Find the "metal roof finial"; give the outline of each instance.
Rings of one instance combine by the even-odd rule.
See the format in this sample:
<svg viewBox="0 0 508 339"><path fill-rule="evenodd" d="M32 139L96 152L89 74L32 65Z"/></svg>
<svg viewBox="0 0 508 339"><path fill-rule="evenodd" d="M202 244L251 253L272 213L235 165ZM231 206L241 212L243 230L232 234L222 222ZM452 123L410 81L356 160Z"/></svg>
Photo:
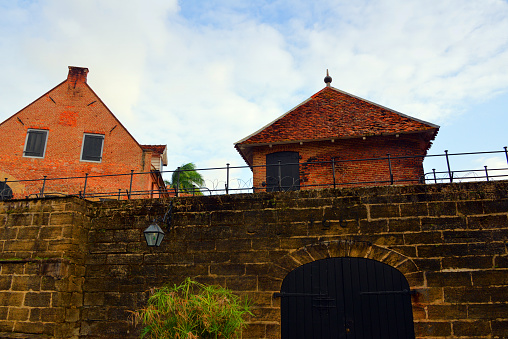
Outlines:
<svg viewBox="0 0 508 339"><path fill-rule="evenodd" d="M331 81L332 83L332 78L333 77L329 76L328 68L326 71L326 77L324 78L324 82L325 82L327 87L330 87Z"/></svg>

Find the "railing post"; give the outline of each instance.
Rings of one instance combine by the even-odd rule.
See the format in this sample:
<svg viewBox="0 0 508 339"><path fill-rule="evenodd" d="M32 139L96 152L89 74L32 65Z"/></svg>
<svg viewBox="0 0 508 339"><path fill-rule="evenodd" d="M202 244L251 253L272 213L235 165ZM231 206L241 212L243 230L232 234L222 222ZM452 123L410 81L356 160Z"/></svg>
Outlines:
<svg viewBox="0 0 508 339"><path fill-rule="evenodd" d="M226 191L226 194L229 194L229 169L230 165L231 164L227 163L227 178L225 187Z"/></svg>
<svg viewBox="0 0 508 339"><path fill-rule="evenodd" d="M432 169L435 183L436 185L437 183L436 173L435 169Z"/></svg>
<svg viewBox="0 0 508 339"><path fill-rule="evenodd" d="M451 171L449 161L448 150L445 150L445 154L447 165L448 171L450 182L451 184L453 181L453 173Z"/></svg>
<svg viewBox="0 0 508 339"><path fill-rule="evenodd" d="M281 191L281 162L279 159L278 164L278 191Z"/></svg>
<svg viewBox="0 0 508 339"><path fill-rule="evenodd" d="M83 196L81 197L85 198L87 185L87 181L88 173L85 173L85 179L83 191Z"/></svg>
<svg viewBox="0 0 508 339"><path fill-rule="evenodd" d="M40 194L42 199L43 196L44 198L44 193L46 180L47 176L45 174L43 177L43 183L42 188Z"/></svg>
<svg viewBox="0 0 508 339"><path fill-rule="evenodd" d="M507 161L508 164L508 150L506 145L504 148L505 154Z"/></svg>
<svg viewBox="0 0 508 339"><path fill-rule="evenodd" d="M176 192L175 193L176 197L178 197L179 191L179 187L180 171L180 167L177 167L176 187L175 188Z"/></svg>
<svg viewBox="0 0 508 339"><path fill-rule="evenodd" d="M131 170L130 179L130 186L129 190L128 199L131 199L132 190L133 176L134 170Z"/></svg>
<svg viewBox="0 0 508 339"><path fill-rule="evenodd" d="M118 200L120 200L121 196L121 189L118 189Z"/></svg>
<svg viewBox="0 0 508 339"><path fill-rule="evenodd" d="M485 168L486 180L489 181L488 170L487 169L487 165L485 165L484 168Z"/></svg>
<svg viewBox="0 0 508 339"><path fill-rule="evenodd" d="M390 154L387 154L389 167L390 180L390 184L393 185L394 181L392 171L391 161Z"/></svg>
<svg viewBox="0 0 508 339"><path fill-rule="evenodd" d="M332 171L333 181L333 185L334 189L336 188L336 184L335 169L335 157L332 157Z"/></svg>

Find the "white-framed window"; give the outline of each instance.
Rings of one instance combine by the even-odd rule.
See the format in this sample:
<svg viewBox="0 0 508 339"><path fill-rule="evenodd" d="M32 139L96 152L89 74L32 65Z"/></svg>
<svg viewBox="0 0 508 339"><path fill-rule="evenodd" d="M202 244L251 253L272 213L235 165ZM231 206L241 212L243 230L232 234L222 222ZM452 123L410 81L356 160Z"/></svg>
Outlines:
<svg viewBox="0 0 508 339"><path fill-rule="evenodd" d="M46 130L28 129L27 132L23 154L24 157L44 158L46 149L48 135L48 131Z"/></svg>
<svg viewBox="0 0 508 339"><path fill-rule="evenodd" d="M93 134L85 133L83 139L80 161L84 161L97 162L101 162L102 158L104 138L104 135L97 134Z"/></svg>

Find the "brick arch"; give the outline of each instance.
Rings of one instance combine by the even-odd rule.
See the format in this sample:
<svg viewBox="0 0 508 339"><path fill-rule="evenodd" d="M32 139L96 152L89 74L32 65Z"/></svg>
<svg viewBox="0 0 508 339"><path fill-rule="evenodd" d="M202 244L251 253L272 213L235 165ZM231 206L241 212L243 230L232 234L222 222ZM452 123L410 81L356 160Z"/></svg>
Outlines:
<svg viewBox="0 0 508 339"><path fill-rule="evenodd" d="M372 259L384 263L393 267L400 271L405 276L419 276L420 270L413 260L393 250L364 241L359 241L348 239L340 239L342 240L326 241L304 246L291 253L284 256L274 262L272 272L273 278L280 279L281 282L288 273L300 266L317 260L334 257L356 257ZM417 279L411 285L420 285L424 283Z"/></svg>

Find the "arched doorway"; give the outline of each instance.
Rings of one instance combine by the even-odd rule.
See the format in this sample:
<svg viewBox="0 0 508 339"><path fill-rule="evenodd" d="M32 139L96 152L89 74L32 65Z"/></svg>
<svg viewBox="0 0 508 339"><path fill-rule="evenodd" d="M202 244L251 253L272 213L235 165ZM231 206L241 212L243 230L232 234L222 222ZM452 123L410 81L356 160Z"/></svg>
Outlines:
<svg viewBox="0 0 508 339"><path fill-rule="evenodd" d="M328 258L308 263L293 270L283 280L280 293L275 296L281 297L281 339L310 338L316 339L323 338L371 338L402 339L415 338L409 284L402 273L389 265L370 259L346 257L344 258Z"/></svg>

